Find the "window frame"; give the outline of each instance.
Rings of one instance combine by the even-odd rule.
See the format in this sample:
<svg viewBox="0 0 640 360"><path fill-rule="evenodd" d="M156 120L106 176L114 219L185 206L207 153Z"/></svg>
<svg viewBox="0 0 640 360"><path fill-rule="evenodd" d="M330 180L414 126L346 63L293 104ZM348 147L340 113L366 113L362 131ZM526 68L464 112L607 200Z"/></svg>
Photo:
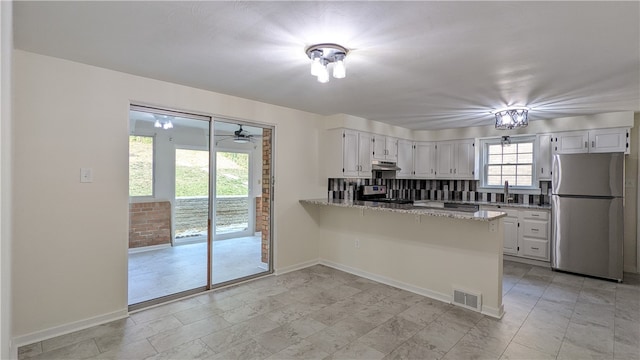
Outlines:
<svg viewBox="0 0 640 360"><path fill-rule="evenodd" d="M137 201L141 200L154 199L156 198L156 144L157 142L156 133L149 133L141 132L139 133L133 133L129 134L129 139L132 137L147 137L152 139L152 169L151 173L152 177L151 182L152 191L151 195L137 195L133 196L129 195L130 199ZM129 182L130 180L130 160L129 162ZM130 188L130 181L129 186Z"/></svg>
<svg viewBox="0 0 640 360"><path fill-rule="evenodd" d="M538 140L536 135L523 135L521 136L509 136L510 138L511 144L526 143L532 143L532 163L531 186L523 186L509 185L509 189L514 193L523 193L538 194L540 191L539 183L537 177L536 164L538 153ZM489 145L497 145L502 143L502 137L492 137L488 138L480 139L480 154L479 159L480 181L479 192L494 192L497 190L501 190L505 187L502 185L488 185L487 176L488 178L488 167Z"/></svg>

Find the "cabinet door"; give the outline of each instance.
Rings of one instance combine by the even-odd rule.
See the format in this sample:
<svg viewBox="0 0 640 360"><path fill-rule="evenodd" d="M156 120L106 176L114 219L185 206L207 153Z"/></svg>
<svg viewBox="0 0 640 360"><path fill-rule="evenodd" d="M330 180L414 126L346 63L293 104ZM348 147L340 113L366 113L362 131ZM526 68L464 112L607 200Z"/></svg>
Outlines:
<svg viewBox="0 0 640 360"><path fill-rule="evenodd" d="M551 146L552 142L552 134L538 134L537 137L537 143L538 145L536 155L536 162L537 180L551 180L551 176L552 148Z"/></svg>
<svg viewBox="0 0 640 360"><path fill-rule="evenodd" d="M416 142L414 145L414 177L418 178L431 179L435 178L436 164L436 143L432 142Z"/></svg>
<svg viewBox="0 0 640 360"><path fill-rule="evenodd" d="M611 129L602 129L589 131L589 138L590 144L589 152L595 153L608 152L627 152L628 148L628 129L624 128L615 128Z"/></svg>
<svg viewBox="0 0 640 360"><path fill-rule="evenodd" d="M372 135L367 133L359 133L358 150L358 161L359 169L358 176L371 177L371 173L372 147Z"/></svg>
<svg viewBox="0 0 640 360"><path fill-rule="evenodd" d="M560 154L585 153L589 152L588 144L589 138L588 131L574 131L570 132L563 132L555 134L553 139L554 145L554 152Z"/></svg>
<svg viewBox="0 0 640 360"><path fill-rule="evenodd" d="M348 177L357 177L359 174L359 159L358 148L359 136L358 132L350 130L344 130L343 135L343 176Z"/></svg>
<svg viewBox="0 0 640 360"><path fill-rule="evenodd" d="M454 142L438 142L436 145L436 155L437 161L436 174L436 178L453 178L453 170L454 166L453 161Z"/></svg>
<svg viewBox="0 0 640 360"><path fill-rule="evenodd" d="M462 140L456 142L454 146L454 174L453 178L462 179L473 179L475 174L475 149L473 140Z"/></svg>
<svg viewBox="0 0 640 360"><path fill-rule="evenodd" d="M413 143L410 141L401 139L397 141L397 164L401 170L397 172L397 178L408 178L412 177L414 171L413 162Z"/></svg>
<svg viewBox="0 0 640 360"><path fill-rule="evenodd" d="M503 253L511 255L518 255L518 217L517 210L512 210L508 211L504 209L499 209L499 211L504 211L509 214L503 218L504 231L503 248Z"/></svg>
<svg viewBox="0 0 640 360"><path fill-rule="evenodd" d="M391 161L398 161L398 143L399 139L391 137L386 137L386 160Z"/></svg>
<svg viewBox="0 0 640 360"><path fill-rule="evenodd" d="M386 138L385 136L377 135L373 135L373 149L372 147L373 155L373 159L380 160L386 160Z"/></svg>

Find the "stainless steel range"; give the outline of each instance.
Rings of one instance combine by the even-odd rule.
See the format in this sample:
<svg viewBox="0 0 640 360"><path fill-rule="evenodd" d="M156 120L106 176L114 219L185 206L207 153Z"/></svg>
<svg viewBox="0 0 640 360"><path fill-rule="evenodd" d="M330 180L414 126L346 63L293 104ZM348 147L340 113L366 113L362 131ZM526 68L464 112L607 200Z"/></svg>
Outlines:
<svg viewBox="0 0 640 360"><path fill-rule="evenodd" d="M361 185L358 189L356 196L356 200L365 201L371 201L388 203L399 204L412 204L414 201L407 199L391 198L387 198L387 185Z"/></svg>

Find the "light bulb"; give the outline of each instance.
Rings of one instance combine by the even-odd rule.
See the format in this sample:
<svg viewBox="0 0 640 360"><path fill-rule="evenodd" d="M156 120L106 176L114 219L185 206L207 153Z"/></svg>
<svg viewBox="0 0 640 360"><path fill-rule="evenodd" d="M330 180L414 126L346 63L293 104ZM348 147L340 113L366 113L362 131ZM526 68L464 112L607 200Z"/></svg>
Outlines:
<svg viewBox="0 0 640 360"><path fill-rule="evenodd" d="M163 125L159 122L160 121L156 119L154 125L155 128L161 128L162 126Z"/></svg>
<svg viewBox="0 0 640 360"><path fill-rule="evenodd" d="M317 81L321 83L325 83L329 82L329 73L327 68L325 64L317 76Z"/></svg>
<svg viewBox="0 0 640 360"><path fill-rule="evenodd" d="M336 78L340 79L345 78L346 74L346 68L344 62L344 55L337 55L336 58L337 59L335 63L334 62L333 73L333 77Z"/></svg>
<svg viewBox="0 0 640 360"><path fill-rule="evenodd" d="M165 129L165 130L173 128L173 123L172 125L171 121L169 121L165 123L164 122L163 129Z"/></svg>
<svg viewBox="0 0 640 360"><path fill-rule="evenodd" d="M322 52L319 50L315 50L313 51L312 51L310 56L312 60L311 70L311 74L314 76L318 76L321 70L323 64L322 63Z"/></svg>

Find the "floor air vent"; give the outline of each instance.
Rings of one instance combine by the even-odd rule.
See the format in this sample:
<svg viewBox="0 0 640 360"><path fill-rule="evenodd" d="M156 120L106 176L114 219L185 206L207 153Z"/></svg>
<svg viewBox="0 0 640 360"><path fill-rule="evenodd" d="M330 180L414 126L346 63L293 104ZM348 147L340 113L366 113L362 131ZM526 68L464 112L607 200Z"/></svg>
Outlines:
<svg viewBox="0 0 640 360"><path fill-rule="evenodd" d="M454 304L480 312L481 310L481 294L476 294L461 290L457 289L454 289L453 300Z"/></svg>

